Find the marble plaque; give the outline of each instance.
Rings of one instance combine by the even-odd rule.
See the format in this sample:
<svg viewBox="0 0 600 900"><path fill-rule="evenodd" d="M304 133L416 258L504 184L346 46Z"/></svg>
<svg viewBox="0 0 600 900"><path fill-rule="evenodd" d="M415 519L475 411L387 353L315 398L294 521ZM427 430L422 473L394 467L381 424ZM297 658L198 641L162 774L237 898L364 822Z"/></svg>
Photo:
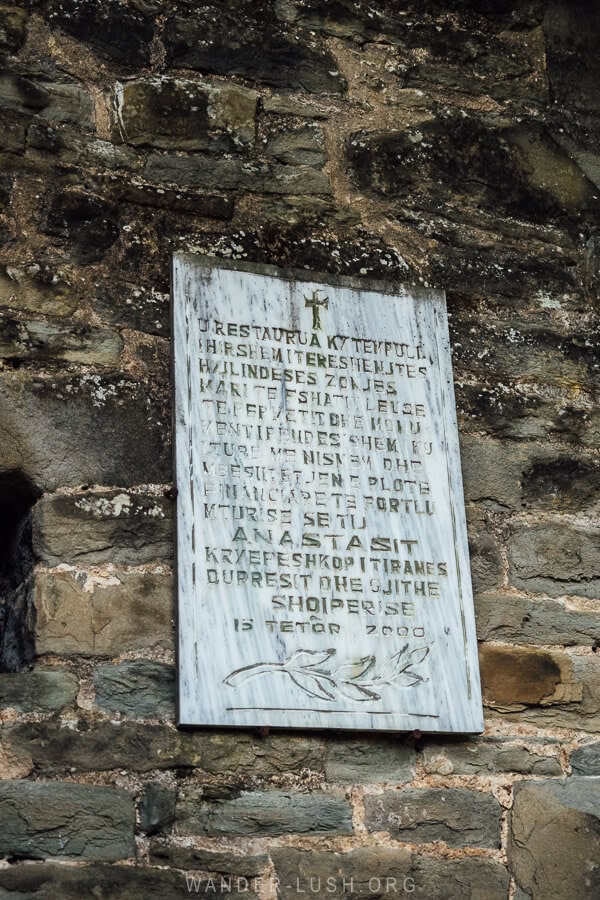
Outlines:
<svg viewBox="0 0 600 900"><path fill-rule="evenodd" d="M483 726L476 643L445 300L442 292L326 277L177 254L173 272L179 648L179 722L183 725L447 732L480 732Z"/></svg>

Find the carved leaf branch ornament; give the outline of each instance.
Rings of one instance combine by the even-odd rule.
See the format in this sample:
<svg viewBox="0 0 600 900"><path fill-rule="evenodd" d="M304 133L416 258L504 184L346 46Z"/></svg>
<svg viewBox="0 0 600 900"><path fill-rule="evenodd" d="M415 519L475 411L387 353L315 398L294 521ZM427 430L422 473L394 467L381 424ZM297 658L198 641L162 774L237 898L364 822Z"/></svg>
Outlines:
<svg viewBox="0 0 600 900"><path fill-rule="evenodd" d="M285 674L309 696L325 701L336 702L340 697L357 702L374 701L381 699L380 690L387 685L396 688L412 687L429 680L414 670L423 663L429 654L430 646L410 650L406 643L400 650L388 658L378 671L376 655L370 655L351 661L337 664L335 648L322 651L298 650L292 653L282 662L259 663L233 670L223 681L227 685L236 688L253 678L279 673Z"/></svg>

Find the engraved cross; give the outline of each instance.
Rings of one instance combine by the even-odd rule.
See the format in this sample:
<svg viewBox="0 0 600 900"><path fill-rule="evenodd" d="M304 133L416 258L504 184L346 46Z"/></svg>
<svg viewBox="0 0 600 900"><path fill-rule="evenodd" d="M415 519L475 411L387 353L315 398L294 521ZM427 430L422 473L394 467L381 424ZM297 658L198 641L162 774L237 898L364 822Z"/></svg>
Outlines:
<svg viewBox="0 0 600 900"><path fill-rule="evenodd" d="M305 308L311 308L313 315L312 329L315 330L322 328L320 317L320 308L327 309L329 304L329 300L327 297L319 298L319 290L312 291L312 297L305 297Z"/></svg>

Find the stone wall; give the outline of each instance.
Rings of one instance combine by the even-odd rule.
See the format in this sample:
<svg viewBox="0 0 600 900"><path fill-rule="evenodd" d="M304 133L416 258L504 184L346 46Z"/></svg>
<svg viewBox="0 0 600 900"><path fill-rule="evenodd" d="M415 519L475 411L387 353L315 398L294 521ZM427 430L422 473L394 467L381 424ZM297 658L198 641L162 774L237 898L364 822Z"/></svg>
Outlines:
<svg viewBox="0 0 600 900"><path fill-rule="evenodd" d="M49 0L14 3L0 2L0 235L0 593L0 707L0 896L10 898L173 898L221 891L231 878L232 895L267 900L301 895L448 898L592 898L600 892L600 684L599 360L597 322L600 202L599 7L585 0L223 0ZM444 287L448 296L486 717L486 734L473 739L178 731L174 725L172 490L170 420L169 259L181 249L220 257Z"/></svg>

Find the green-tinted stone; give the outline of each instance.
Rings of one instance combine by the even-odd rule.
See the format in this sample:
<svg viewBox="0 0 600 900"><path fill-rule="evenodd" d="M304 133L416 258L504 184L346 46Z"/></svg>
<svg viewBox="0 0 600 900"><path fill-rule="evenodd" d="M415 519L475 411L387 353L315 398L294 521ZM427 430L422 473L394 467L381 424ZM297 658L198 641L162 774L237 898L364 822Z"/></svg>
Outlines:
<svg viewBox="0 0 600 900"><path fill-rule="evenodd" d="M59 857L98 861L111 861L134 856L134 808L131 796L124 791L108 787L52 782L0 781L0 807L2 811L2 828L0 832L0 853L4 856L35 859Z"/></svg>
<svg viewBox="0 0 600 900"><path fill-rule="evenodd" d="M94 683L96 694L96 703L101 709L140 718L165 718L173 720L175 716L175 670L173 666L148 660L133 660L114 665L101 665L94 672Z"/></svg>
<svg viewBox="0 0 600 900"><path fill-rule="evenodd" d="M197 834L215 836L237 835L316 834L347 834L352 832L352 818L351 807L347 801L329 795L293 793L275 791L242 793L239 797L219 803L204 803L202 790L190 789L180 793L176 815L178 832L184 834Z"/></svg>
<svg viewBox="0 0 600 900"><path fill-rule="evenodd" d="M32 672L25 672L14 674L0 674L0 707L12 707L24 712L50 712L59 710L73 703L78 693L79 685L77 677L71 673L57 669L38 669Z"/></svg>
<svg viewBox="0 0 600 900"><path fill-rule="evenodd" d="M459 788L419 788L390 792L365 798L366 824L370 831L389 832L394 839L414 842L445 841L450 847L473 846L496 848L500 846L500 806L492 794Z"/></svg>
<svg viewBox="0 0 600 900"><path fill-rule="evenodd" d="M176 788L157 782L151 782L145 786L139 805L140 826L145 833L150 835L168 831L173 824L175 817Z"/></svg>
<svg viewBox="0 0 600 900"><path fill-rule="evenodd" d="M414 776L415 754L413 749L402 743L398 737L368 740L327 741L325 771L327 780L331 782L352 783L378 783L382 782L403 783L411 780Z"/></svg>
<svg viewBox="0 0 600 900"><path fill-rule="evenodd" d="M564 596L569 594L593 598L597 597L600 586L600 530L590 526L586 527L552 523L516 529L509 541L508 547L511 582L515 587L556 597Z"/></svg>

